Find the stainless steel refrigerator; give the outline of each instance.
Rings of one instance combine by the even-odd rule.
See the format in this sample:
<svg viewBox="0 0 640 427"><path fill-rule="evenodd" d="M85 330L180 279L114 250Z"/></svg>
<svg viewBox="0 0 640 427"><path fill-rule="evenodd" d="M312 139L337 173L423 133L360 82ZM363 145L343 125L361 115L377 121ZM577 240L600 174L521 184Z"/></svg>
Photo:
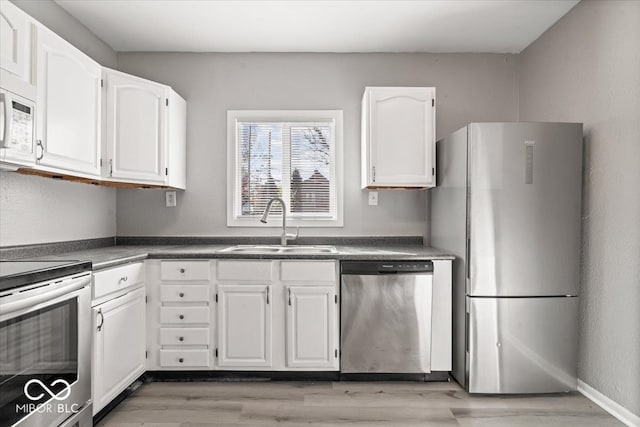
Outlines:
<svg viewBox="0 0 640 427"><path fill-rule="evenodd" d="M582 166L582 123L472 123L437 142L437 187L431 191L431 224L432 246L453 252L456 256L453 275L454 315L453 376L467 391L474 393L543 393L575 390L577 386L577 358Z"/></svg>

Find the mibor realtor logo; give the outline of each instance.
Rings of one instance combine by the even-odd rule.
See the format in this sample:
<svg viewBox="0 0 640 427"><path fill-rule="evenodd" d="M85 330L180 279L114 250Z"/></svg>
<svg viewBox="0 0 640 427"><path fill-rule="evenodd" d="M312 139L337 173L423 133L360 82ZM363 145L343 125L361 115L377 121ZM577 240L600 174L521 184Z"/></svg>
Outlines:
<svg viewBox="0 0 640 427"><path fill-rule="evenodd" d="M79 409L79 405L75 403L70 405L61 402L68 398L71 393L71 386L66 380L60 379L56 379L48 386L38 379L31 379L24 385L24 395L34 403L17 404L16 407L16 412L25 413L30 413L34 412L43 413L77 413ZM51 389L62 384L64 387L61 392L56 393ZM35 403L43 399L47 394L49 397L45 403Z"/></svg>

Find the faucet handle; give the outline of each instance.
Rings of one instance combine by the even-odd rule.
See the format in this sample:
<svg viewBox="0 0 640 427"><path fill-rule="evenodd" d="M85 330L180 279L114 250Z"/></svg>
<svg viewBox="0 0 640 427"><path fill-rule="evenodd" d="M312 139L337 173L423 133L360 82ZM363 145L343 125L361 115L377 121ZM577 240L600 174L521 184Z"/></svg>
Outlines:
<svg viewBox="0 0 640 427"><path fill-rule="evenodd" d="M294 240L298 238L299 236L299 226L296 226L296 234L286 233L286 239L289 240Z"/></svg>

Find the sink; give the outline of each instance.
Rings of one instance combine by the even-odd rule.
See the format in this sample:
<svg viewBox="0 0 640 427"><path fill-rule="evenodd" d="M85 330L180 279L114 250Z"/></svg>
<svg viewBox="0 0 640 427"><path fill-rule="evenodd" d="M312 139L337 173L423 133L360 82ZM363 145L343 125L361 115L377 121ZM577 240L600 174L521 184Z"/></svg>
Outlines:
<svg viewBox="0 0 640 427"><path fill-rule="evenodd" d="M334 246L296 246L258 245L235 245L221 250L220 253L237 253L260 254L305 254L309 255L318 254L332 254L338 252Z"/></svg>
<svg viewBox="0 0 640 427"><path fill-rule="evenodd" d="M337 253L337 252L334 246L290 246L286 247L282 247L280 251L281 253L304 254L312 254L333 253Z"/></svg>
<svg viewBox="0 0 640 427"><path fill-rule="evenodd" d="M243 245L239 245L237 246L233 246L222 250L219 252L234 253L275 253L279 252L280 248L279 246L265 246Z"/></svg>

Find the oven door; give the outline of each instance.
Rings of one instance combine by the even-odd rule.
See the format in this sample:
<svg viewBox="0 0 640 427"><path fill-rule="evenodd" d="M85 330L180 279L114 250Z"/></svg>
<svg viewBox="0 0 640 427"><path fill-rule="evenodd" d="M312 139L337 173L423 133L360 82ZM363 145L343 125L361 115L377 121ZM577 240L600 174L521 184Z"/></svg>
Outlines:
<svg viewBox="0 0 640 427"><path fill-rule="evenodd" d="M91 333L90 300L90 272L82 275L22 288L0 298L0 425L25 427L36 426L58 426L91 403L90 356Z"/></svg>

